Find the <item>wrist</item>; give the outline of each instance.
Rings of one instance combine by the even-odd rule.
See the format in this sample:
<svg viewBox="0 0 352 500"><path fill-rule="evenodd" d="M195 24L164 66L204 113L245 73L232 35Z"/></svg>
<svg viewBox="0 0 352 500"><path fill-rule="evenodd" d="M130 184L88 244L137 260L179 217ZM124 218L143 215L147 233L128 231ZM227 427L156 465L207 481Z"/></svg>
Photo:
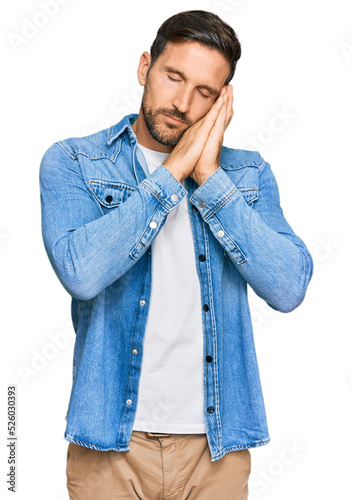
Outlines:
<svg viewBox="0 0 352 500"><path fill-rule="evenodd" d="M198 174L193 171L191 175L192 177L198 185L199 186L203 184L210 176L214 174L219 167L220 166L215 166L205 172L203 170L200 174L199 172Z"/></svg>
<svg viewBox="0 0 352 500"><path fill-rule="evenodd" d="M164 163L163 161L163 166L167 168L174 177L180 182L185 178L185 176L182 171L171 164L173 163L168 163L167 160Z"/></svg>

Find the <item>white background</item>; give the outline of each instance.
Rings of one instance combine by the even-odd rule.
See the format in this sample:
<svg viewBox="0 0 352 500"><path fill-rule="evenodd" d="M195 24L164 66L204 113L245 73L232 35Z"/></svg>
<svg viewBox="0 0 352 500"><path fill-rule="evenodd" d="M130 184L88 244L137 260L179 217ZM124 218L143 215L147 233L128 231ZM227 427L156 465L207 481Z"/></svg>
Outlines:
<svg viewBox="0 0 352 500"><path fill-rule="evenodd" d="M125 113L138 112L142 90L135 75L140 54L149 48L161 23L177 11L200 8L220 14L237 31L243 50L233 81L235 114L224 139L227 146L248 149L254 137L260 154L270 163L277 180L285 216L296 233L305 241L314 258L315 271L303 305L289 314L274 311L251 292L250 296L257 352L271 441L268 445L253 449L249 500L351 499L351 423L352 389L350 284L351 280L351 136L352 8L349 0L321 1L244 0L162 1L20 0L1 4L1 58L3 67L1 81L1 216L0 226L2 369L0 404L1 463L0 494L4 498L14 498L7 491L7 384L17 384L17 500L68 500L65 475L67 442L63 438L72 377L73 336L70 315L70 297L55 276L44 249L41 234L39 183L39 163L46 149L56 140L89 134L119 121ZM50 2L51 15L45 14Z"/></svg>

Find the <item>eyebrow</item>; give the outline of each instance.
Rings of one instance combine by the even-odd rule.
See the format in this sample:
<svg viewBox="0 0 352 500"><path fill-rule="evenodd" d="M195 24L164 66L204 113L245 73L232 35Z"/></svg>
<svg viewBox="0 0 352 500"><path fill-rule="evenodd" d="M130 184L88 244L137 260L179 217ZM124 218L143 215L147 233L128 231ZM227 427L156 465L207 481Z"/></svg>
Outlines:
<svg viewBox="0 0 352 500"><path fill-rule="evenodd" d="M187 79L184 73L169 66L165 66L164 69L168 72L174 73L177 74L186 81L187 81ZM218 96L220 93L221 92L208 85L199 85L199 87L207 90L212 94Z"/></svg>

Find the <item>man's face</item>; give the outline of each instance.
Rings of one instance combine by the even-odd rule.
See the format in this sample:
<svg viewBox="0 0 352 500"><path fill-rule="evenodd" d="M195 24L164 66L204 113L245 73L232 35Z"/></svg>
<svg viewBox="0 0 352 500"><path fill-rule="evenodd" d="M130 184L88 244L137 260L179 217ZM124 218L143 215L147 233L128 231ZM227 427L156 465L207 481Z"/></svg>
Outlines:
<svg viewBox="0 0 352 500"><path fill-rule="evenodd" d="M146 126L153 139L162 144L168 146L176 145L185 131L207 113L215 101L229 74L230 66L228 62L220 52L202 45L197 42L187 42L176 44L168 42L164 51L157 59L147 75L142 101L142 110Z"/></svg>

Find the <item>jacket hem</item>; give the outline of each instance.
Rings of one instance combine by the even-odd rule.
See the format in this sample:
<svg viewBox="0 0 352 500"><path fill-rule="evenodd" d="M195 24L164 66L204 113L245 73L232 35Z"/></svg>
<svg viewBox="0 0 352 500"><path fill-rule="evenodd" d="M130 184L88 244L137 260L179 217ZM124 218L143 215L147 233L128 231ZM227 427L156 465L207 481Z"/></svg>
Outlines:
<svg viewBox="0 0 352 500"><path fill-rule="evenodd" d="M271 440L270 436L269 436L263 440L242 445L228 447L223 449L221 453L211 456L211 462L214 462L220 459L227 453L233 451L244 449L253 448L264 445L268 444ZM107 447L99 446L80 440L69 434L65 434L63 438L69 442L89 448L101 451L107 451L111 450L118 451L130 451L129 445L117 448L118 447Z"/></svg>
<svg viewBox="0 0 352 500"><path fill-rule="evenodd" d="M221 453L214 455L211 456L211 462L214 462L222 458L225 454L229 452L243 449L254 448L260 446L262 446L268 444L271 440L270 436L266 436L268 437L263 440L246 444L242 445L228 447L223 449Z"/></svg>
<svg viewBox="0 0 352 500"><path fill-rule="evenodd" d="M74 444L80 445L85 447L101 451L107 451L111 450L118 451L130 451L130 447L128 445L117 448L118 447L108 447L98 446L91 443L86 442L76 438L73 436L65 433L64 438L65 440L70 442Z"/></svg>

